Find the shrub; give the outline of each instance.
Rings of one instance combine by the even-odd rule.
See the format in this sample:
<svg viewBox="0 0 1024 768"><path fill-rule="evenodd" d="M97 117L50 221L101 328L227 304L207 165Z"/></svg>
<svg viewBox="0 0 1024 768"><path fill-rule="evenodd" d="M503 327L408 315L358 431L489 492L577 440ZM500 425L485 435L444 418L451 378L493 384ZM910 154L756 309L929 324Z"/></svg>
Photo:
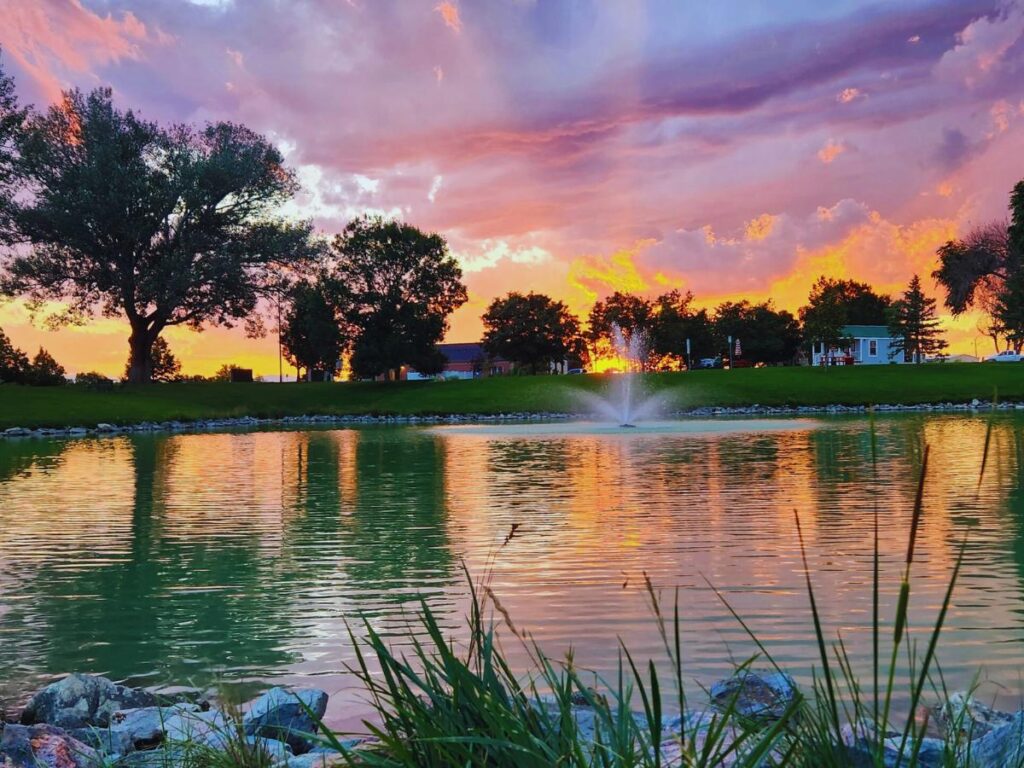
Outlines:
<svg viewBox="0 0 1024 768"><path fill-rule="evenodd" d="M115 385L113 380L102 374L97 372L85 372L77 374L75 378L75 384L92 390L101 391L112 391Z"/></svg>

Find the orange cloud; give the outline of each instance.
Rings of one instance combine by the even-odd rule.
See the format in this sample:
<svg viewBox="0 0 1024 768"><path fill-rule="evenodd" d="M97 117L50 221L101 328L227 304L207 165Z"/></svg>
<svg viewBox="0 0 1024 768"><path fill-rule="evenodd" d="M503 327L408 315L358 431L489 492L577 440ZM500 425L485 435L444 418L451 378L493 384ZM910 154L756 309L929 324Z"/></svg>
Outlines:
<svg viewBox="0 0 1024 768"><path fill-rule="evenodd" d="M457 33L461 32L462 24L458 8L455 4L449 0L445 1L436 6L435 10L439 13L444 21L445 25Z"/></svg>
<svg viewBox="0 0 1024 768"><path fill-rule="evenodd" d="M606 259L595 256L583 256L576 259L570 264L569 277L570 285L581 290L592 302L605 294L617 291L637 293L644 293L650 288L650 283L641 273L634 259L635 255L655 241L649 240L639 241L632 249L624 249L616 252Z"/></svg>
<svg viewBox="0 0 1024 768"><path fill-rule="evenodd" d="M823 163L830 164L841 154L846 151L846 147L843 143L830 138L823 147L817 153L818 159Z"/></svg>
<svg viewBox="0 0 1024 768"><path fill-rule="evenodd" d="M766 238L772 233L775 222L775 217L770 214L766 213L748 222L745 231L746 239L756 241L762 240Z"/></svg>

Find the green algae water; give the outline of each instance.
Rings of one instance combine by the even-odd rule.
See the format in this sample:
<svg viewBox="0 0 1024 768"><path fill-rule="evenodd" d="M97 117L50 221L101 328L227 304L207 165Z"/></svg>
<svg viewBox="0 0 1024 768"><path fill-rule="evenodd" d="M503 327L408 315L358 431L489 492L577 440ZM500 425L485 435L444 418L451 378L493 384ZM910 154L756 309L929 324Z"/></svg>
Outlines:
<svg viewBox="0 0 1024 768"><path fill-rule="evenodd" d="M0 707L67 671L93 672L156 688L225 686L250 691L269 684L317 685L332 694L328 722L345 727L369 712L345 669L355 659L348 633L367 621L399 644L409 642L420 600L426 600L456 638L464 625L468 593L462 569L487 580L515 621L553 656L572 648L577 664L609 676L616 670L620 638L638 657L664 658L643 590L645 572L669 599L679 586L686 673L696 689L721 677L756 649L703 579L719 587L782 664L806 685L817 657L793 516L800 512L815 585L829 636L841 632L852 659L867 681L871 657L871 588L874 516L880 520L883 612L892 615L924 445L931 446L923 519L913 575L911 631L926 637L941 600L961 539L970 531L966 559L938 656L949 688L964 688L981 672L984 696L1012 709L1019 702L1024 661L1024 416L1011 413L995 416L987 471L978 485L988 417L967 415L903 415L877 419L878 464L875 468L867 419L718 423L699 429L617 430L576 425L467 428L380 427L313 431L265 431L0 442ZM504 646L513 660L527 661L512 637Z"/></svg>

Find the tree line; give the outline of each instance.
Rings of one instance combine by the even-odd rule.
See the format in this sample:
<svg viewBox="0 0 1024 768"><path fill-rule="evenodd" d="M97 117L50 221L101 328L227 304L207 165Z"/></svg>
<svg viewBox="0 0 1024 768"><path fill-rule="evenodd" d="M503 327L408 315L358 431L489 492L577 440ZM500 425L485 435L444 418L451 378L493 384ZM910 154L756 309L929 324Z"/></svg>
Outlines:
<svg viewBox="0 0 1024 768"><path fill-rule="evenodd" d="M94 316L123 317L130 327L125 379L134 383L180 377L180 368L162 335L168 328L244 325L248 334L266 334L268 320L277 326L287 359L311 378L335 371L339 358L348 357L354 377L372 378L409 366L425 374L439 372L446 363L438 350L453 312L468 300L461 270L441 234L424 232L409 223L374 217L355 218L331 241L315 233L311 222L287 219L280 210L300 190L295 174L273 143L245 126L224 121L202 125L162 125L115 105L111 89L68 90L55 105L39 111L19 104L13 80L0 70L0 295L21 297L36 314L57 303L62 309L45 317L51 325L84 323ZM744 361L769 364L794 362L803 344L842 347L845 324L889 324L902 352L915 361L942 349L934 300L926 299L917 276L896 301L852 280L819 279L797 316L766 303L727 302L711 310L695 308L693 295L674 290L652 299L618 292L596 303L583 324L562 302L536 293L511 293L492 302L483 316L485 349L532 372L548 371L553 363L606 353L612 326L646 338L646 368L670 367L725 351L723 340L741 338ZM935 277L947 292L946 306L956 314L977 307L986 315L985 331L999 344L1024 344L1024 181L1012 191L1009 222L985 226L941 247ZM7 342L9 364L0 380L29 381L32 368L54 370L41 351L34 362ZM269 319L258 313L270 306Z"/></svg>

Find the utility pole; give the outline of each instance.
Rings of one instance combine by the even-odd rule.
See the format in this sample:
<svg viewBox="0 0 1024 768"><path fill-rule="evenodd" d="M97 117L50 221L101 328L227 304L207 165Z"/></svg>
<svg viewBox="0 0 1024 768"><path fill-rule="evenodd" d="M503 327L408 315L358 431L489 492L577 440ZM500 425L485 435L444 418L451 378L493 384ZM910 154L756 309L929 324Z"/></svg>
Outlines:
<svg viewBox="0 0 1024 768"><path fill-rule="evenodd" d="M277 328L278 346L279 368L279 383L283 383L283 357L282 348L281 325L281 298L280 293L278 293L277 300Z"/></svg>

